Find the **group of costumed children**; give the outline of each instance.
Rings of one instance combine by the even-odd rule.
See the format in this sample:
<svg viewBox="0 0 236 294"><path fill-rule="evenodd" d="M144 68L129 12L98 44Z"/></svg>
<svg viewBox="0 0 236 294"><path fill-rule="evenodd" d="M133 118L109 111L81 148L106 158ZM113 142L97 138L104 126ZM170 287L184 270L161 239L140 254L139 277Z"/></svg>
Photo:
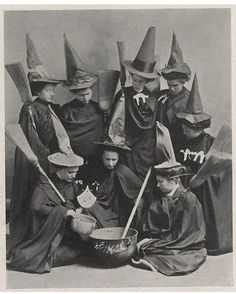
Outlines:
<svg viewBox="0 0 236 294"><path fill-rule="evenodd" d="M227 185L223 195L218 193L222 184L222 177L211 177L196 189L189 190L189 180L204 164L206 155L214 142L214 138L203 130L211 126L211 117L203 111L196 73L193 80L191 92L184 85L191 77L190 67L184 62L182 53L174 33L168 65L159 72L155 68L155 28L150 26L134 60L124 60L122 65L130 75L132 86L122 88L114 97L111 107L105 112L93 98L93 88L100 82L95 74L86 70L72 45L64 37L67 75L67 82L51 78L40 61L30 37L27 35L27 51L28 79L34 102L24 104L20 113L19 123L42 168L65 199L65 204L60 200L45 177L41 175L28 161L20 149L16 148L10 212L10 246L7 256L8 267L16 270L40 273L50 272L52 267L70 264L79 262L80 257L90 254L87 244L90 239L73 231L71 222L79 206L76 197L88 186L97 199L94 205L82 212L96 219L97 228L116 227L124 227L128 219L149 168L152 167L152 172L131 227L138 230L139 240L136 253L132 260L132 265L169 275L178 275L191 273L200 267L205 261L208 254L218 255L232 251L231 186ZM167 129L171 139L167 143L175 155L168 159L159 149L158 133L160 127ZM52 102L55 89L61 83L72 97L69 102L61 106ZM152 91L148 84L153 81L159 80L161 76L167 81L168 89ZM231 175L229 170L227 176L227 180Z"/></svg>

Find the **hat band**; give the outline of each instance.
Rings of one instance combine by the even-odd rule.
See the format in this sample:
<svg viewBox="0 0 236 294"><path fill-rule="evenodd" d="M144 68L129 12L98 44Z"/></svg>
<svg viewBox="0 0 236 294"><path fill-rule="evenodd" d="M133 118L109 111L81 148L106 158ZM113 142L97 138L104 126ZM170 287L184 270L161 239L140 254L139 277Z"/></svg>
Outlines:
<svg viewBox="0 0 236 294"><path fill-rule="evenodd" d="M153 73L154 71L155 63L157 62L150 63L144 62L138 59L135 59L132 64L133 68L134 68L139 71L146 73Z"/></svg>

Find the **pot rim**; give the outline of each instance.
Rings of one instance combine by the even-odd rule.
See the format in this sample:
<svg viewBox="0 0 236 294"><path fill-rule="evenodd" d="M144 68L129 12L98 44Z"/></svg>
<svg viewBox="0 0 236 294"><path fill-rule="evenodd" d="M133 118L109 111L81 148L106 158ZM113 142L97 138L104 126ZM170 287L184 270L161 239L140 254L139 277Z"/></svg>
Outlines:
<svg viewBox="0 0 236 294"><path fill-rule="evenodd" d="M92 234L98 231L113 230L113 229L117 230L118 229L123 229L123 230L126 228L122 227L110 227L106 228L102 228L94 230L89 237L94 240L105 241L118 241L125 240L129 238L131 238L137 235L138 235L138 231L136 229L130 228L129 227L128 232L131 231L134 233L130 236L126 236L125 238L121 238L115 239L116 238L107 239L95 237L91 236L94 235Z"/></svg>

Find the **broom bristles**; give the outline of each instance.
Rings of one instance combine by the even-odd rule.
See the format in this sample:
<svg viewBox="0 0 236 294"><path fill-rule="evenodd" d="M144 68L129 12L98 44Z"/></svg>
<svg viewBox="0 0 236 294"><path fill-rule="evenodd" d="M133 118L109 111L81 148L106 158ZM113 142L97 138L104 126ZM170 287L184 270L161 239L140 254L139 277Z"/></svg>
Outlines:
<svg viewBox="0 0 236 294"><path fill-rule="evenodd" d="M31 163L35 165L36 164L38 163L38 159L34 153L33 152L26 138L20 125L18 124L11 124L6 127L5 132L7 137L20 149Z"/></svg>
<svg viewBox="0 0 236 294"><path fill-rule="evenodd" d="M28 103L33 101L33 100L29 86L28 80L25 74L23 67L21 63L15 63L11 64L5 65L5 67L11 77L17 88L23 103Z"/></svg>

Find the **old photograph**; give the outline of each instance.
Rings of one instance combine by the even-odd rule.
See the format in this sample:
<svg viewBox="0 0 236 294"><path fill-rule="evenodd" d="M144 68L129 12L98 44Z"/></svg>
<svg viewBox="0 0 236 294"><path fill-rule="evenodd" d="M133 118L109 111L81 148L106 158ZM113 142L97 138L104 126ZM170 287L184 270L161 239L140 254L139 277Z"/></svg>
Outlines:
<svg viewBox="0 0 236 294"><path fill-rule="evenodd" d="M233 246L232 169L232 91L232 55L231 22L232 12L230 7L115 7L76 7L72 9L45 7L31 9L23 6L4 10L4 68L5 140L6 289L101 289L144 288L149 290L160 287L172 287L174 291L179 287L233 287Z"/></svg>

